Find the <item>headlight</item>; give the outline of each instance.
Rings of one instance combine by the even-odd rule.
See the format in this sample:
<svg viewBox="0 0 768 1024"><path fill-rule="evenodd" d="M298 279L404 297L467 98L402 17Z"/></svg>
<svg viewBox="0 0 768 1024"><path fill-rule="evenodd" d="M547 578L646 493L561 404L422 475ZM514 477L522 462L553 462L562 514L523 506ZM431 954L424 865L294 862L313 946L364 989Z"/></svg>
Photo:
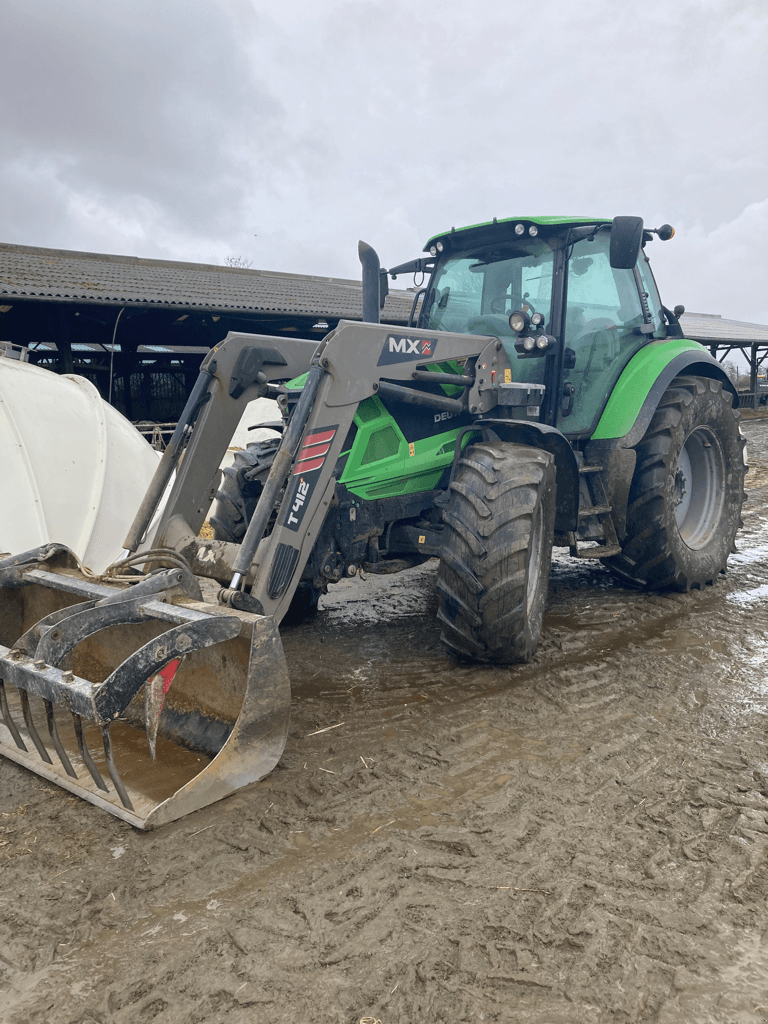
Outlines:
<svg viewBox="0 0 768 1024"><path fill-rule="evenodd" d="M535 343L535 339L531 337L526 337L523 341L523 346L526 351L530 351L534 349Z"/></svg>
<svg viewBox="0 0 768 1024"><path fill-rule="evenodd" d="M528 326L530 321L527 315L521 311L514 311L509 318L509 323L512 330L518 334L524 331Z"/></svg>
<svg viewBox="0 0 768 1024"><path fill-rule="evenodd" d="M528 232L531 237L536 237L538 233L538 228L535 224L528 227Z"/></svg>
<svg viewBox="0 0 768 1024"><path fill-rule="evenodd" d="M544 323L544 318L543 313L538 312L534 312L531 317L531 324L537 327Z"/></svg>
<svg viewBox="0 0 768 1024"><path fill-rule="evenodd" d="M525 232L525 228L524 224L518 223L515 227L515 234L519 236L523 235Z"/></svg>
<svg viewBox="0 0 768 1024"><path fill-rule="evenodd" d="M544 349L548 348L549 344L549 338L545 335L539 335L536 339L536 346L540 349Z"/></svg>
<svg viewBox="0 0 768 1024"><path fill-rule="evenodd" d="M439 241L436 244L436 248L438 252L443 252L444 248L443 242Z"/></svg>
<svg viewBox="0 0 768 1024"><path fill-rule="evenodd" d="M431 246L429 251L431 256L436 257L438 252L438 248L434 245L432 246Z"/></svg>

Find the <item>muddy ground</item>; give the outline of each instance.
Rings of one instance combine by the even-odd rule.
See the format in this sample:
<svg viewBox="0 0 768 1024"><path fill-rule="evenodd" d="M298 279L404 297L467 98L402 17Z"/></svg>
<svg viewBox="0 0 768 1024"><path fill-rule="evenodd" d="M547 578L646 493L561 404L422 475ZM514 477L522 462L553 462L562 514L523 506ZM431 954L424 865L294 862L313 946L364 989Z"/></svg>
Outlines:
<svg viewBox="0 0 768 1024"><path fill-rule="evenodd" d="M280 766L266 781L155 833L143 834L7 761L0 762L0 1019L3 1024L167 1024L222 1021L228 1024L331 1024L494 1021L545 1024L628 1022L752 1024L768 1020L768 678L768 421L747 423L751 464L744 529L727 578L700 593L656 595L623 589L602 568L557 558L541 647L532 665L512 670L459 666L441 648L434 618L432 563L399 578L351 584L334 596L316 622L283 632L295 694L290 738Z"/></svg>

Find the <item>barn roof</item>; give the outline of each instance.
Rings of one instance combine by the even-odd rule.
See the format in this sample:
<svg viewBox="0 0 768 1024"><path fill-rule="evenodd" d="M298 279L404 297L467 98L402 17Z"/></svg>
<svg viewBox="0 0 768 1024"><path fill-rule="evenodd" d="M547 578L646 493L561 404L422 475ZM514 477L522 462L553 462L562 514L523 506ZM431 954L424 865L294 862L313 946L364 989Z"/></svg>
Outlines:
<svg viewBox="0 0 768 1024"><path fill-rule="evenodd" d="M63 250L0 243L0 300L53 300L64 302L136 306L198 308L210 311L228 311L267 312L297 316L359 319L362 314L362 291L360 281L222 266ZM384 321L406 322L411 308L414 294L404 291L391 291L381 316Z"/></svg>
<svg viewBox="0 0 768 1024"><path fill-rule="evenodd" d="M731 343L735 346L753 343L763 345L768 344L768 326L727 319L715 314L706 314L687 312L679 319L685 337L706 344L716 344Z"/></svg>

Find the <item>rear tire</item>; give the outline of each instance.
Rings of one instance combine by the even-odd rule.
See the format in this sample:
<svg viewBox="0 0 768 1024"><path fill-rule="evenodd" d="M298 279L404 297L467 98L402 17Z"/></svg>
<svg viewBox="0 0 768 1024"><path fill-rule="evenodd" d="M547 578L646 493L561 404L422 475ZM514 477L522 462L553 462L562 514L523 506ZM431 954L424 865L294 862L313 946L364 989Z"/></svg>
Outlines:
<svg viewBox="0 0 768 1024"><path fill-rule="evenodd" d="M459 657L500 664L528 662L536 650L541 630L548 589L555 510L555 470L552 454L523 445L498 442L485 442L468 447L461 457L451 487L451 500L443 515L447 531L437 579L438 613L444 643Z"/></svg>
<svg viewBox="0 0 768 1024"><path fill-rule="evenodd" d="M605 564L621 577L659 589L674 588L684 591L712 582L724 571L741 523L741 509L744 498L744 439L738 426L738 412L732 408L732 398L719 381L707 378L677 377L663 395L645 435L637 447L637 463L629 494L626 535L621 555L605 560Z"/></svg>
<svg viewBox="0 0 768 1024"><path fill-rule="evenodd" d="M279 438L249 444L245 450L235 452L233 465L224 470L210 518L215 539L237 543L241 543L274 460L280 442ZM311 581L301 580L298 585L290 605L282 619L282 625L296 625L317 614L319 598L326 592L326 588L316 588Z"/></svg>

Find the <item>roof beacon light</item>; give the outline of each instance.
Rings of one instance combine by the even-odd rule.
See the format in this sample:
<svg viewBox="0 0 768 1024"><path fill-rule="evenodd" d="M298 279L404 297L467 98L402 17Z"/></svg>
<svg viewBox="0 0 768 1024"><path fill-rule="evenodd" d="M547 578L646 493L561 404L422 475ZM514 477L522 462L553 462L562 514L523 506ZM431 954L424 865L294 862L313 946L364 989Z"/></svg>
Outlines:
<svg viewBox="0 0 768 1024"><path fill-rule="evenodd" d="M528 232L531 237L536 237L538 234L538 227L535 225L529 225Z"/></svg>
<svg viewBox="0 0 768 1024"><path fill-rule="evenodd" d="M520 223L515 225L515 234L519 236L523 235L525 232L525 225Z"/></svg>

